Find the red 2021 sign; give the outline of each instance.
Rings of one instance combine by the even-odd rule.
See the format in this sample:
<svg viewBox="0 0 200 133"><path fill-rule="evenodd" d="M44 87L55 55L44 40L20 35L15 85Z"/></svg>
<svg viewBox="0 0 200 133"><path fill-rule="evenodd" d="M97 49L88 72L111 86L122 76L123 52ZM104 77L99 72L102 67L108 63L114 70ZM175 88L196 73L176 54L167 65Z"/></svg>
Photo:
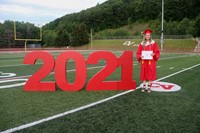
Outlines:
<svg viewBox="0 0 200 133"><path fill-rule="evenodd" d="M50 53L46 52L31 52L26 55L24 59L24 64L28 64L33 65L35 64L36 60L41 59L44 64L36 73L32 75L26 83L24 87L24 91L56 91L56 83L62 91L78 91L82 89L86 82L87 74L87 69L86 64L92 64L97 65L99 60L103 59L106 61L106 65L90 79L86 86L86 90L90 91L101 90L128 90L136 88L136 81L132 79L133 65L133 51L124 51L118 59L112 52L106 51L98 51L93 53L89 55L86 61L83 56L79 52L73 51L67 51L62 53L55 59ZM66 63L67 64L69 59L73 60L75 65L75 78L73 83L69 83L66 78L67 73L66 69L67 69ZM121 67L121 81L104 81L107 77L111 75L118 67ZM40 81L47 76L54 69L55 82L50 81L42 82Z"/></svg>

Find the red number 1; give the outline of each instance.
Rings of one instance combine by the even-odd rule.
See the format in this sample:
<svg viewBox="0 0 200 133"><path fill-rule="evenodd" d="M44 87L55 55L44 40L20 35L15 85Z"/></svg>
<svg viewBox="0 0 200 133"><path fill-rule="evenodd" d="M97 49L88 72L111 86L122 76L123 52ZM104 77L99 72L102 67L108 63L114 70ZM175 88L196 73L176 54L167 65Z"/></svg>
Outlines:
<svg viewBox="0 0 200 133"><path fill-rule="evenodd" d="M118 82L118 87L117 85L118 90L126 90L135 89L136 87L136 81L132 79L134 78L132 78L133 72L133 52L131 51L125 51L118 59L118 66L121 66L121 81Z"/></svg>

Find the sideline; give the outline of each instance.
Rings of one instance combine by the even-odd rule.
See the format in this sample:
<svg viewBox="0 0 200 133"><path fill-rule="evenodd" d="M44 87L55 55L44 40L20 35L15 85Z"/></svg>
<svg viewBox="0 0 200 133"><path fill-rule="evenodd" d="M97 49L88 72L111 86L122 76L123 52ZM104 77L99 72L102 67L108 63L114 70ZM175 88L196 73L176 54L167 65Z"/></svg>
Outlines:
<svg viewBox="0 0 200 133"><path fill-rule="evenodd" d="M0 132L2 133L9 133L17 131L30 127L46 122L57 118L65 116L69 114L70 114L86 109L94 106L105 102L113 99L126 94L132 92L136 90L129 90L124 92L123 92L107 98L100 100L96 102L91 103L77 108L75 109L70 110L63 113L62 113L52 116L36 121L26 124L13 128ZM157 80L155 81L159 81L173 76L183 72L189 70L198 66L200 66L200 62L199 64L197 64L193 66L187 68L183 70L175 72L175 73L168 75ZM138 89L139 89L139 87L135 88Z"/></svg>

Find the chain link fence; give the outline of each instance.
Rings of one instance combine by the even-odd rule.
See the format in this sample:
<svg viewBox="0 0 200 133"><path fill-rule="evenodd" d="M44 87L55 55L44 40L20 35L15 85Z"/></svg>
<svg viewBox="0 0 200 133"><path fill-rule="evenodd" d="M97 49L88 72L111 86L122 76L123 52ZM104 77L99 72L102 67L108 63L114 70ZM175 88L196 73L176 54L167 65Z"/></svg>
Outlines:
<svg viewBox="0 0 200 133"><path fill-rule="evenodd" d="M101 36L95 37L95 35L93 39L96 40L100 40L105 39L103 40L112 39L141 39L144 37L142 36ZM193 37L190 35L164 35L164 39L190 39ZM161 37L161 35L153 35L152 38L155 39L160 39Z"/></svg>

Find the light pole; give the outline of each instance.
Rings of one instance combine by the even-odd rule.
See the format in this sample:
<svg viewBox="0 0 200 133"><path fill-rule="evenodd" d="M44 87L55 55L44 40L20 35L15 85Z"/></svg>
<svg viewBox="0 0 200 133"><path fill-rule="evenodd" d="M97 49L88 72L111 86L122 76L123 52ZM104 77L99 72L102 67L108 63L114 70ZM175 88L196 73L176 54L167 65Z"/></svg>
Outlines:
<svg viewBox="0 0 200 133"><path fill-rule="evenodd" d="M163 50L163 46L164 42L163 37L163 30L164 16L164 0L162 0L162 22L161 26L162 24L161 29L161 52Z"/></svg>
<svg viewBox="0 0 200 133"><path fill-rule="evenodd" d="M90 34L91 47L92 49L93 41L92 43L93 39L93 36L92 29L91 27Z"/></svg>

